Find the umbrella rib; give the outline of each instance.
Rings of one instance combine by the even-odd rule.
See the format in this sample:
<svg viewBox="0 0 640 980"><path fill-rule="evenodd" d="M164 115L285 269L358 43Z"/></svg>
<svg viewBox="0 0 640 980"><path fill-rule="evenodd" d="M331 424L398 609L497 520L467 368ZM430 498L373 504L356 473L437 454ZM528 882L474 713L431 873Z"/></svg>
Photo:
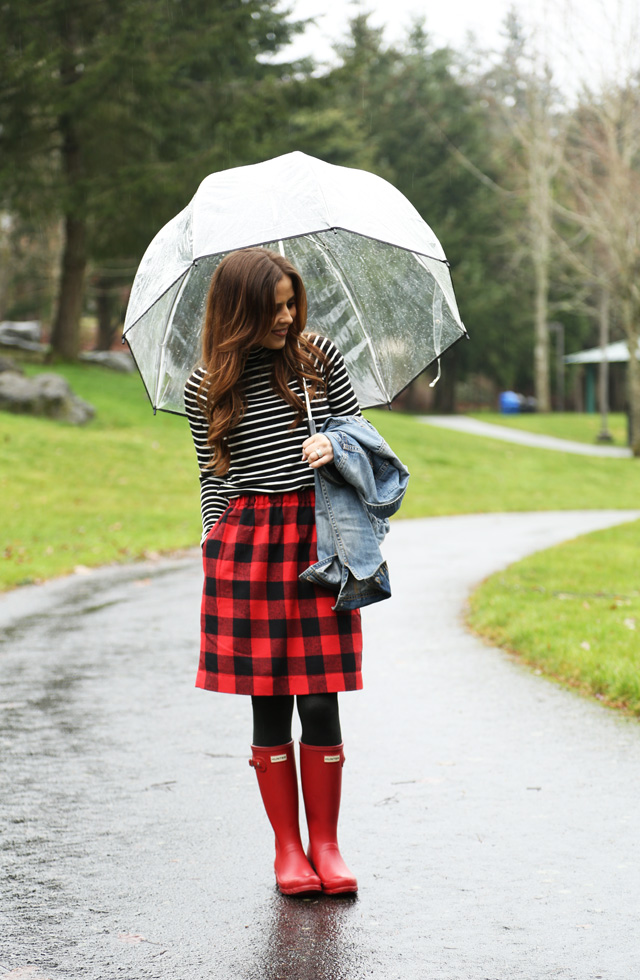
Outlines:
<svg viewBox="0 0 640 980"><path fill-rule="evenodd" d="M385 401L390 402L388 391L379 370L376 358L376 354L370 339L365 329L364 322L359 309L355 298L343 272L337 260L323 243L315 241L310 235L310 239L316 247L321 249L325 254L335 273L352 307L354 313L359 323L362 335L369 349L371 356L371 360L379 387L381 391L385 396Z"/></svg>
<svg viewBox="0 0 640 980"><path fill-rule="evenodd" d="M419 253L413 253L418 262L432 277L437 287L443 295L449 309L459 327L461 328L464 334L468 336L466 328L462 322L456 305L455 310L452 306L448 296L427 263L427 260L436 261L441 261ZM452 296L455 302L455 295L453 289L453 285L451 282L451 290Z"/></svg>
<svg viewBox="0 0 640 980"><path fill-rule="evenodd" d="M193 265L191 265L185 274L182 283L177 291L170 309L160 350L160 359L156 381L156 387L153 404L154 411L157 407L159 398L161 381L162 381L165 361L166 357L166 349L169 336L173 323L174 314L178 303L184 291L186 285L189 280Z"/></svg>

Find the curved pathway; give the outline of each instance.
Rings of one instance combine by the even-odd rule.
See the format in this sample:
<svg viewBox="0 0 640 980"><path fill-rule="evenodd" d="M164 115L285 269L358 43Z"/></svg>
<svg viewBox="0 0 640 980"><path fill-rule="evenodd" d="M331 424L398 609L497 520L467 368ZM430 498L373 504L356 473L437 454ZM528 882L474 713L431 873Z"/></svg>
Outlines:
<svg viewBox="0 0 640 980"><path fill-rule="evenodd" d="M488 423L464 415L442 416L419 416L419 421L437 427L520 444L535 448L549 449L573 454L617 458L627 458L631 456L631 450L627 447L621 447L584 443L528 432L524 430Z"/></svg>
<svg viewBox="0 0 640 980"><path fill-rule="evenodd" d="M271 871L272 839L248 762L249 700L194 691L200 578L199 557L101 571L9 594L1 599L0 850L6 869L0 887L0 976L14 980L237 980L628 980L637 974L640 901L640 726L543 680L466 632L460 615L471 585L517 558L577 534L639 516L633 512L488 515L396 522L387 543L395 597L364 611L366 647L365 692L341 697L347 757L342 827L342 849L361 880L359 899L288 900L275 893Z"/></svg>

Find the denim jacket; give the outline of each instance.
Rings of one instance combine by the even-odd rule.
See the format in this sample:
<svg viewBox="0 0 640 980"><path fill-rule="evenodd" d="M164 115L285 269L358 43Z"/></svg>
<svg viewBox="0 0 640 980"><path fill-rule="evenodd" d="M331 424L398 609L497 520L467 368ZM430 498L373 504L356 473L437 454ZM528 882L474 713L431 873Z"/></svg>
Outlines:
<svg viewBox="0 0 640 980"><path fill-rule="evenodd" d="M334 454L334 463L315 469L316 516L318 561L303 572L299 578L338 592L335 611L347 611L385 599L391 594L387 564L382 558L379 546L389 529L389 517L398 510L407 488L409 473L374 427L366 419L356 416L328 418L320 430L331 442Z"/></svg>

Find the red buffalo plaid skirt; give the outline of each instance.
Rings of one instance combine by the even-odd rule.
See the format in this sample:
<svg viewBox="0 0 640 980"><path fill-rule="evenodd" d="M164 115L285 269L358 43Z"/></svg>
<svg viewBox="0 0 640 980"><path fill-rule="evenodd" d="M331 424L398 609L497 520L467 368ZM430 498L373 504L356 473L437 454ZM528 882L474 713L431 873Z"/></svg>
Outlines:
<svg viewBox="0 0 640 980"><path fill-rule="evenodd" d="M252 695L290 695L356 690L362 688L361 665L362 638L359 610L335 613L332 609L337 597L330 591L299 580L298 575L317 559L314 490L310 489L290 493L243 495L233 500L209 534L203 547L204 583L201 617L201 653L195 686L214 691Z"/></svg>

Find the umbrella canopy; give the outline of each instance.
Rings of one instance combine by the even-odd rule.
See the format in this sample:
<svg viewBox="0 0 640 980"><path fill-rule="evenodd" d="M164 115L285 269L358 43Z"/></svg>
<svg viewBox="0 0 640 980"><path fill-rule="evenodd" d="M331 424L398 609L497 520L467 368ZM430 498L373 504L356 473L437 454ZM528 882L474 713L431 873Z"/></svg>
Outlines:
<svg viewBox="0 0 640 980"><path fill-rule="evenodd" d="M184 414L183 385L200 358L200 337L210 279L218 263L228 252L258 244L287 256L303 277L308 297L308 328L333 340L343 354L362 408L388 403L449 346L466 333L459 314L444 252L435 235L408 200L392 185L372 173L328 164L298 151L258 164L219 172L204 179L191 202L155 236L142 259L131 292L123 335L132 351L154 408Z"/></svg>

